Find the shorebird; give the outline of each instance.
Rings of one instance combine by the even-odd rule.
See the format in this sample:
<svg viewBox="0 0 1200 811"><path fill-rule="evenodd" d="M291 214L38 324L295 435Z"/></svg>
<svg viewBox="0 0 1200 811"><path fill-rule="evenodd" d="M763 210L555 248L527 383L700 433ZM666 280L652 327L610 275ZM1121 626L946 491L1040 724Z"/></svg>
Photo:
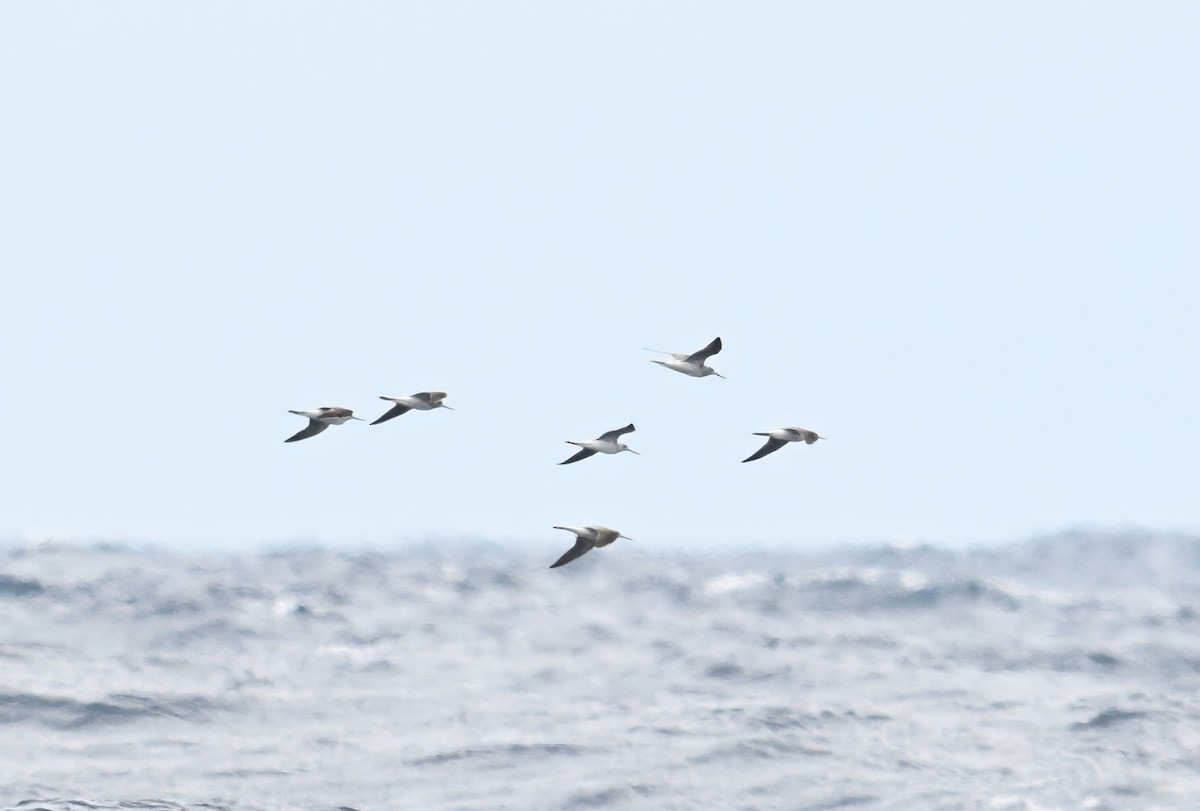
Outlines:
<svg viewBox="0 0 1200 811"><path fill-rule="evenodd" d="M573 463L589 457L599 452L610 454L614 454L626 451L638 454L624 444L617 441L620 436L636 430L635 426L631 423L625 427L609 431L590 441L565 441L569 444L579 446L581 450L568 459L558 464L564 465Z"/></svg>
<svg viewBox="0 0 1200 811"><path fill-rule="evenodd" d="M775 429L767 432L751 432L755 435L769 437L766 443L755 453L742 461L747 462L761 458L777 450L790 442L797 442L801 441L811 445L819 439L825 439L813 431L797 427Z"/></svg>
<svg viewBox="0 0 1200 811"><path fill-rule="evenodd" d="M671 355L673 360L665 361L654 360L650 361L670 369L695 377L702 377L710 375L714 375L725 378L704 363L711 356L720 352L722 348L721 338L717 337L702 349L690 354L679 354L650 349L646 350Z"/></svg>
<svg viewBox="0 0 1200 811"><path fill-rule="evenodd" d="M576 536L576 541L573 547L566 552L548 568L554 568L562 566L576 559L589 551L593 548L607 546L619 538L632 539L621 534L617 530L601 526L572 527L568 526L556 526L552 528L573 532Z"/></svg>
<svg viewBox="0 0 1200 811"><path fill-rule="evenodd" d="M422 392L406 397L392 397L380 396L380 399L396 403L390 410L374 421L372 425L378 424L403 414L410 410L431 410L439 407L454 410L443 402L447 394L443 392Z"/></svg>
<svg viewBox="0 0 1200 811"><path fill-rule="evenodd" d="M321 407L314 410L289 410L289 413L307 417L310 425L284 441L293 442L314 436L322 432L330 425L340 425L350 420L362 420L354 416L352 410L340 407Z"/></svg>

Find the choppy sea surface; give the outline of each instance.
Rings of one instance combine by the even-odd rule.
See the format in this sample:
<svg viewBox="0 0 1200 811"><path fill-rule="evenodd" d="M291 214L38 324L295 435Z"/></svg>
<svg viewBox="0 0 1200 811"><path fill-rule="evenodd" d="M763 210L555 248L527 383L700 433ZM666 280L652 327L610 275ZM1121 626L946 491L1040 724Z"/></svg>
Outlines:
<svg viewBox="0 0 1200 811"><path fill-rule="evenodd" d="M559 538L539 554L484 544L350 552L317 548L237 555L53 544L0 548L0 808L29 810L110 809L1200 809L1200 539L1178 536L1076 533L976 551L884 546L805 553L654 554L623 541L554 571L545 568L568 544Z"/></svg>

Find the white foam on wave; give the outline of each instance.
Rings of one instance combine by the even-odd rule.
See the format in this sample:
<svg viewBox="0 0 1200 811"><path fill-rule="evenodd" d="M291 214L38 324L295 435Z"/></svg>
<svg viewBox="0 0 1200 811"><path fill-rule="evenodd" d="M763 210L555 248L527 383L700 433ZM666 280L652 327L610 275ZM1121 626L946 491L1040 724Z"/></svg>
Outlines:
<svg viewBox="0 0 1200 811"><path fill-rule="evenodd" d="M703 584L703 592L710 596L714 596L747 590L759 586L767 581L767 574L759 571L750 573L743 573L722 575L707 581Z"/></svg>

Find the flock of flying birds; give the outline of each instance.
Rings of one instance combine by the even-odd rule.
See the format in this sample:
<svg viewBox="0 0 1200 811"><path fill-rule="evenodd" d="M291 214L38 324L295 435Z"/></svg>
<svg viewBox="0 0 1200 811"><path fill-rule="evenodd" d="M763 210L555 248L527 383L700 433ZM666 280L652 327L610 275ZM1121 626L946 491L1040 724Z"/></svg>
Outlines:
<svg viewBox="0 0 1200 811"><path fill-rule="evenodd" d="M571 532L577 537L574 546L561 556L550 568L563 566L595 548L609 545L619 538L632 539L616 530L602 526L554 526L553 528ZM655 360L651 362L693 377L722 376L706 363L709 358L722 350L722 340L718 337L703 348L690 354L661 352L671 356L671 360ZM311 410L288 410L293 414L309 418L309 425L284 441L289 443L316 436L331 425L340 425L351 420L362 420L352 410L342 407L323 407ZM635 426L631 423L626 426L606 432L593 440L580 441L566 440L568 444L578 446L580 450L559 464L563 465L575 463L599 453L614 454L626 452L639 453L618 440L625 434L635 431ZM394 404L391 408L370 424L376 425L413 410L429 411L438 408L451 408L444 403L446 392L420 392L407 397L379 397ZM823 438L813 431L798 427L787 427L752 434L768 437L765 444L742 462L754 461L774 452L791 442L803 442L810 445Z"/></svg>

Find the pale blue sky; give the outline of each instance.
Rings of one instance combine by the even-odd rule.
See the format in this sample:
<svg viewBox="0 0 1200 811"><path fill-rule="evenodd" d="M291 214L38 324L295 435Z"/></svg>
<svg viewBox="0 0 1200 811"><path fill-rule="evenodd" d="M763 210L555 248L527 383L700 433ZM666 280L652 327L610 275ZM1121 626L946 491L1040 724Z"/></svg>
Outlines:
<svg viewBox="0 0 1200 811"><path fill-rule="evenodd" d="M914 539L953 544L1006 540L1081 524L1200 531L1200 317L1200 48L1200 5L1113 3L78 3L7 3L0 10L0 273L0 416L7 428L0 464L0 538L104 539L231 547L301 540L348 544L468 537L563 546L551 524L606 523L659 548ZM287 409L344 404L371 420L388 406L376 397L444 389L455 412L413 413L379 426L350 423L298 444L281 441L304 425ZM726 347L711 363L730 379L691 379L654 366L642 346L690 352L718 334ZM567 444L634 421L630 453L558 468ZM740 464L761 442L750 433L786 425L813 427L831 440Z"/></svg>

